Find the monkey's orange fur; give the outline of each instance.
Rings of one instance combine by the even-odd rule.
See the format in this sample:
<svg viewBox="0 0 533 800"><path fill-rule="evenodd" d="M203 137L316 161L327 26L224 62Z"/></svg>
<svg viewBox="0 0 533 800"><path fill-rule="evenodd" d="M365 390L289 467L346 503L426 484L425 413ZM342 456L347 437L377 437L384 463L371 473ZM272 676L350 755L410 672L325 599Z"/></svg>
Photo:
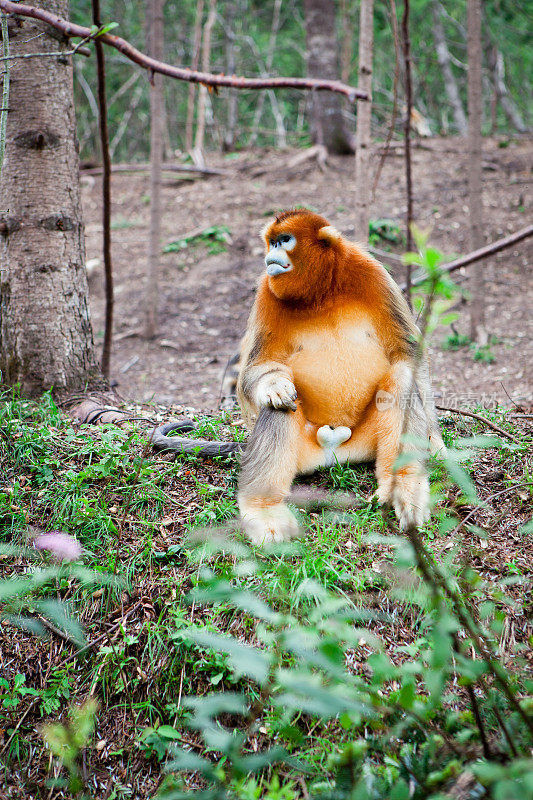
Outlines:
<svg viewBox="0 0 533 800"><path fill-rule="evenodd" d="M240 508L252 538L259 540L284 538L283 525L294 528L281 504L296 473L309 472L328 462L323 448L317 440L317 430L323 426L350 428L351 437L335 449L335 458L341 461L375 460L379 495L383 502L392 502L404 525L427 518L426 479L419 463L405 465L393 476L393 465L401 449L404 396L413 394L413 356L417 330L401 293L382 266L358 246L345 240L323 217L304 210L280 214L263 232L267 248L278 246L291 267L282 274L262 276L243 346L243 366L238 385L238 396L246 422L252 427L261 409L273 407L268 420L268 435L254 429L249 446L254 467L244 466L239 495ZM423 400L419 409L411 413L425 437L432 438L435 450L442 445L430 401ZM379 391L389 393L392 407L380 410L376 396ZM269 457L268 436L276 442L276 454ZM283 235L293 243L286 252L280 240ZM421 382L424 395L430 386L424 375ZM423 509L411 508L418 502L425 504ZM267 509L276 507L270 517Z"/></svg>

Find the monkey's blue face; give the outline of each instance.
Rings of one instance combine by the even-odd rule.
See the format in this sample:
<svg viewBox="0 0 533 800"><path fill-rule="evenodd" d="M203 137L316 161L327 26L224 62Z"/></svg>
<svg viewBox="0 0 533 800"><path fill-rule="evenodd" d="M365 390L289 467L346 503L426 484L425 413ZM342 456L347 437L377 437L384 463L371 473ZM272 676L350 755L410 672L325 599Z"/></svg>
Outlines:
<svg viewBox="0 0 533 800"><path fill-rule="evenodd" d="M288 253L293 250L296 245L296 238L292 235L287 233L283 233L274 238L269 239L269 249L265 257L266 271L270 277L274 277L289 272L293 266Z"/></svg>

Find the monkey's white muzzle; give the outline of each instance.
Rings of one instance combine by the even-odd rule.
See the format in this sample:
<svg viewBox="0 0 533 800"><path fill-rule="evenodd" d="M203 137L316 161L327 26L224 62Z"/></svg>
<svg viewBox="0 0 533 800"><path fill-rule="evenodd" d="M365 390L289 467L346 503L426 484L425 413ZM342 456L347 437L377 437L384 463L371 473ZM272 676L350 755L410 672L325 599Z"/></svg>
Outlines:
<svg viewBox="0 0 533 800"><path fill-rule="evenodd" d="M289 266L286 267L276 262L268 263L266 271L268 276L272 277L286 273L292 268Z"/></svg>
<svg viewBox="0 0 533 800"><path fill-rule="evenodd" d="M267 253L265 260L266 271L268 275L272 277L288 272L292 267L291 261L282 248L273 249Z"/></svg>

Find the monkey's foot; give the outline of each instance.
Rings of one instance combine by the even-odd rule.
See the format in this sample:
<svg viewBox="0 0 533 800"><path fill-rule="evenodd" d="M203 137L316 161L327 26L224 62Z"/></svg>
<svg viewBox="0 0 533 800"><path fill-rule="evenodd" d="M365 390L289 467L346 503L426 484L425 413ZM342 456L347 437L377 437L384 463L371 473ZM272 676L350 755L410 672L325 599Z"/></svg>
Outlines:
<svg viewBox="0 0 533 800"><path fill-rule="evenodd" d="M419 527L429 520L430 516L429 496L429 482L427 476L416 473L411 473L404 475L395 475L379 482L376 494L380 504L387 504L392 506L398 519L400 529L404 530L411 527Z"/></svg>
<svg viewBox="0 0 533 800"><path fill-rule="evenodd" d="M252 542L257 545L263 545L276 542L286 541L298 535L299 529L297 519L287 506L282 503L274 505L259 507L239 498L239 506L245 532Z"/></svg>

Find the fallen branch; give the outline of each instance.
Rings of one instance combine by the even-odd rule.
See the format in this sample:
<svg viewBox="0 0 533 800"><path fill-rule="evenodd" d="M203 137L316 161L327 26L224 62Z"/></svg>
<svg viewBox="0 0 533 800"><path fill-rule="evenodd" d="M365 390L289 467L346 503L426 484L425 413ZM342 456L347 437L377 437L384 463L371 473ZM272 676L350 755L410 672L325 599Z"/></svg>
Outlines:
<svg viewBox="0 0 533 800"><path fill-rule="evenodd" d="M481 510L484 506L498 497L505 495L525 486L532 486L532 482L523 482L499 491L491 495L481 504L473 508L458 524L451 532L449 536L452 540L459 531L474 515L477 511Z"/></svg>
<svg viewBox="0 0 533 800"><path fill-rule="evenodd" d="M494 242L446 264L442 265L441 269L441 273L450 273L455 271L462 267L469 265L512 246L517 243L530 237L533 235L533 223L508 236L500 239ZM411 283L412 287L423 284L428 278L424 275L416 275ZM406 283L399 285L403 292L406 288Z"/></svg>
<svg viewBox="0 0 533 800"><path fill-rule="evenodd" d="M221 175L226 176L231 174L229 171L215 168L202 168L192 165L180 165L165 163L162 166L162 171L184 173L197 173L202 175L213 176ZM142 172L149 171L151 165L143 163L137 164L120 164L112 165L111 170L114 173ZM86 168L81 165L80 170L84 175L99 175L103 173L103 166L93 167L91 166Z"/></svg>
<svg viewBox="0 0 533 800"><path fill-rule="evenodd" d="M327 90L344 95L352 104L358 99L367 100L369 95L356 88L345 84L340 81L288 77L266 78L248 78L241 76L208 73L179 67L151 58L137 49L126 40L109 33L101 33L97 35L99 41L118 50L127 58L146 70L163 74L176 79L191 83L198 83L213 87L226 86L242 89L289 88L323 91ZM94 35L90 28L73 23L45 10L9 0L0 0L0 9L7 14L29 17L45 22L69 38L92 39Z"/></svg>
<svg viewBox="0 0 533 800"><path fill-rule="evenodd" d="M501 435L515 442L519 442L519 439L479 414L464 410L436 405L437 410L449 412L473 418L481 422L488 427L489 427Z"/></svg>

